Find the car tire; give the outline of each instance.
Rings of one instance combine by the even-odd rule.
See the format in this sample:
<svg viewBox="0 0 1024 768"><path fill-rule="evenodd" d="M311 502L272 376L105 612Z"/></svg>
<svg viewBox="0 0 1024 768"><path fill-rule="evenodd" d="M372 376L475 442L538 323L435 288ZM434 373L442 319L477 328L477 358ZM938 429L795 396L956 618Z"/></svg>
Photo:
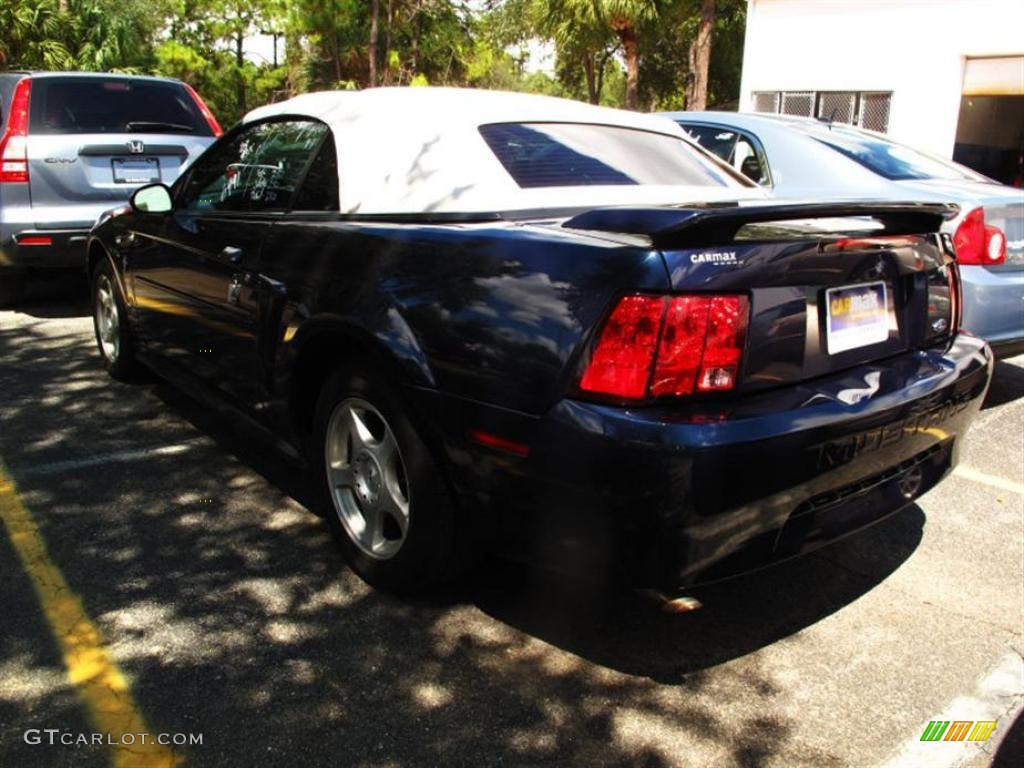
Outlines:
<svg viewBox="0 0 1024 768"><path fill-rule="evenodd" d="M112 266L106 259L101 259L93 273L91 283L91 305L95 337L104 366L111 376L120 381L133 381L139 376L141 369L135 357L134 342L122 294Z"/></svg>
<svg viewBox="0 0 1024 768"><path fill-rule="evenodd" d="M21 301L24 295L25 287L25 276L21 271L7 272L0 272L0 308L14 307Z"/></svg>
<svg viewBox="0 0 1024 768"><path fill-rule="evenodd" d="M430 451L412 423L400 394L375 370L336 369L321 389L316 406L310 460L316 501L351 568L372 587L397 594L423 593L451 579L458 573L455 516L450 496Z"/></svg>

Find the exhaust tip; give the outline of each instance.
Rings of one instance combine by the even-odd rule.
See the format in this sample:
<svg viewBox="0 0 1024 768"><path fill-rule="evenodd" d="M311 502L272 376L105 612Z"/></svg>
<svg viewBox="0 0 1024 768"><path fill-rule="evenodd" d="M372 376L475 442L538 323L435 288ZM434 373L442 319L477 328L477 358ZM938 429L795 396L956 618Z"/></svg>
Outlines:
<svg viewBox="0 0 1024 768"><path fill-rule="evenodd" d="M663 613L672 614L681 614L695 611L703 607L703 603L694 596L680 596L670 597L656 590L650 589L637 590L640 596L655 604Z"/></svg>
<svg viewBox="0 0 1024 768"><path fill-rule="evenodd" d="M695 611L703 607L701 601L694 597L690 596L681 596L674 598L665 600L661 606L662 612L670 614L680 614Z"/></svg>

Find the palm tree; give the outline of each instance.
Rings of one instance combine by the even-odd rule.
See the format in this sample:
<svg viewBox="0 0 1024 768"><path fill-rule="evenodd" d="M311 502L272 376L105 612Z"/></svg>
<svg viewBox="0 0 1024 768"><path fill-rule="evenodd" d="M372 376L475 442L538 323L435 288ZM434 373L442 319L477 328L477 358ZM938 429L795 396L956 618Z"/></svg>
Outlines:
<svg viewBox="0 0 1024 768"><path fill-rule="evenodd" d="M627 68L626 87L626 109L638 109L638 89L639 57L637 27L640 23L656 16L657 12L654 0L591 0L595 5L600 7L604 17L622 45Z"/></svg>
<svg viewBox="0 0 1024 768"><path fill-rule="evenodd" d="M583 68L590 103L596 104L600 102L605 66L618 48L618 40L607 25L596 15L593 2L566 2L562 0L537 0L531 7L532 26L542 35L551 39L554 43L560 65Z"/></svg>
<svg viewBox="0 0 1024 768"><path fill-rule="evenodd" d="M614 34L622 48L627 68L626 89L626 107L633 110L638 107L638 82L639 66L638 27L644 21L654 18L657 14L655 0L538 0L537 12L540 18L540 29L549 31L558 43L565 48L572 48L574 42L599 40L609 30ZM588 85L590 85L590 75L588 71Z"/></svg>
<svg viewBox="0 0 1024 768"><path fill-rule="evenodd" d="M68 25L67 15L62 13L57 3L47 0L28 2L24 0L4 0L0 5L0 28L3 32L0 42L0 67L7 69L29 69L33 68L54 69L64 69L72 66L72 57L62 39Z"/></svg>

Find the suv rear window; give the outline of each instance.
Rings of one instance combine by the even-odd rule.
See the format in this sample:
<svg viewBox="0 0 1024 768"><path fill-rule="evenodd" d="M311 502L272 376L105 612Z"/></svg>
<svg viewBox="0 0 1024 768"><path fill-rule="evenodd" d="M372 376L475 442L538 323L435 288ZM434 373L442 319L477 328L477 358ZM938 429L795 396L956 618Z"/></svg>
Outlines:
<svg viewBox="0 0 1024 768"><path fill-rule="evenodd" d="M175 133L211 136L212 131L191 97L183 86L173 83L133 80L122 78L37 78L33 80L31 101L30 132L41 134L110 133Z"/></svg>
<svg viewBox="0 0 1024 768"><path fill-rule="evenodd" d="M631 185L742 186L736 180L694 151L683 139L664 134L615 126L568 123L505 123L480 126L479 131L494 154L521 188L564 186Z"/></svg>

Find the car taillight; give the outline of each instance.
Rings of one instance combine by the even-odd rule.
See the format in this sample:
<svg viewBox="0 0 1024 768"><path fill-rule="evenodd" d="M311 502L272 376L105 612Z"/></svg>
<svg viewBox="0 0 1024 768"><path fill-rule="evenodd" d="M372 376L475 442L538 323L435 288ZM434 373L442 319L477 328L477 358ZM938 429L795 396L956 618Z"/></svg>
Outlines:
<svg viewBox="0 0 1024 768"><path fill-rule="evenodd" d="M956 265L953 264L948 266L948 283L951 300L950 319L950 333L955 334L960 330L962 323L963 303L961 289L961 281L959 271Z"/></svg>
<svg viewBox="0 0 1024 768"><path fill-rule="evenodd" d="M746 296L717 296L698 295L667 297L634 295L622 298L603 325L579 383L581 391L622 400L639 401L647 397L684 396L699 392L726 391L736 386L745 338L749 306Z"/></svg>
<svg viewBox="0 0 1024 768"><path fill-rule="evenodd" d="M19 246L52 246L52 237L48 236L22 236L20 237L16 237L16 241Z"/></svg>
<svg viewBox="0 0 1024 768"><path fill-rule="evenodd" d="M708 311L708 331L699 375L696 384L697 391L722 391L732 389L737 381L746 333L748 306L746 296L716 296L711 298Z"/></svg>
<svg viewBox="0 0 1024 768"><path fill-rule="evenodd" d="M933 345L943 343L957 332L960 321L959 275L956 264L952 262L928 275L928 327L926 333L927 342Z"/></svg>
<svg viewBox="0 0 1024 768"><path fill-rule="evenodd" d="M31 90L31 80L25 77L16 85L12 99L7 128L0 140L0 183L27 183L29 179L27 148L29 105Z"/></svg>
<svg viewBox="0 0 1024 768"><path fill-rule="evenodd" d="M211 111L195 90L187 83L183 83L184 86L196 105L206 120L212 132L215 137L220 137L223 133L221 126Z"/></svg>
<svg viewBox="0 0 1024 768"><path fill-rule="evenodd" d="M1007 247L1007 241L1005 235L1001 229L993 225L986 225L985 229L986 235L986 250L987 264L1000 264L1005 262Z"/></svg>
<svg viewBox="0 0 1024 768"><path fill-rule="evenodd" d="M642 399L646 393L667 299L663 297L639 296L627 296L620 300L601 330L599 341L592 352L590 361L580 381L580 388L585 391L610 395L627 399Z"/></svg>
<svg viewBox="0 0 1024 768"><path fill-rule="evenodd" d="M692 393L701 367L704 345L708 329L708 306L710 298L702 296L676 297L671 300L663 330L650 391L653 396L670 395L683 395Z"/></svg>
<svg viewBox="0 0 1024 768"><path fill-rule="evenodd" d="M968 265L995 265L1003 263L1006 257L1006 236L998 227L985 224L983 208L975 208L966 215L954 234L954 244L958 263Z"/></svg>

